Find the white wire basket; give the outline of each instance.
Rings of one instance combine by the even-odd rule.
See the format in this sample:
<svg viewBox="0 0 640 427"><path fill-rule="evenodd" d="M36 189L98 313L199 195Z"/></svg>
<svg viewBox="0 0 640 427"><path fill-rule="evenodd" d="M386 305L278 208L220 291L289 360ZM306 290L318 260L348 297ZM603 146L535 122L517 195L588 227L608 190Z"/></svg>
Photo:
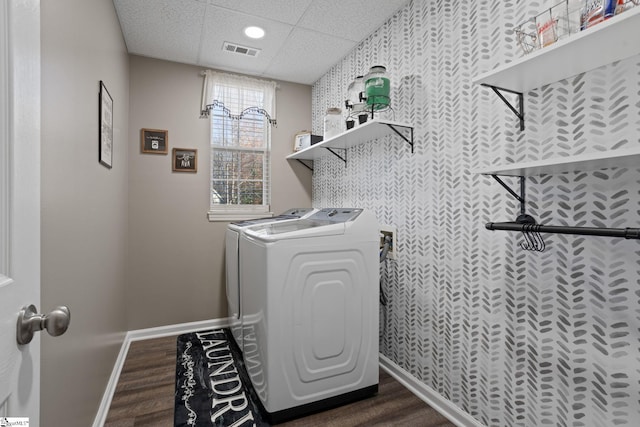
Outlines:
<svg viewBox="0 0 640 427"><path fill-rule="evenodd" d="M640 0L603 0L599 1L587 0L574 1L564 0L516 26L514 30L517 43L525 54L527 54L550 45L557 41L591 27L611 17L640 4Z"/></svg>

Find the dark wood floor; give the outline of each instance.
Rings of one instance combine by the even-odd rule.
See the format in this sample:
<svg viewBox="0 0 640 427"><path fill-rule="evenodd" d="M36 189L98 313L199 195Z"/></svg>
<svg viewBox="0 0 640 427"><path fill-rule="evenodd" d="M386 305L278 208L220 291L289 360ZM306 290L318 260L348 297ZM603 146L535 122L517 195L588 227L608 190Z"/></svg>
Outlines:
<svg viewBox="0 0 640 427"><path fill-rule="evenodd" d="M174 389L176 357L176 336L132 342L121 373L107 418L105 426L110 427L173 426ZM380 370L379 392L375 397L278 425L284 427L314 427L389 426L456 427L451 422L424 403L384 371Z"/></svg>

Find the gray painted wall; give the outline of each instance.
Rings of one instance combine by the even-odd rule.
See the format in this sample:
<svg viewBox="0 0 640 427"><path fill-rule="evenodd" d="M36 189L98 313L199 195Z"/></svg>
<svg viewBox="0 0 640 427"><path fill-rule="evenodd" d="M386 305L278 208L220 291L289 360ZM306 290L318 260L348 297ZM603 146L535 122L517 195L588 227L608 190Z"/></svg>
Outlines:
<svg viewBox="0 0 640 427"><path fill-rule="evenodd" d="M198 67L128 56L111 0L42 2L42 312L64 303L71 308L73 318L69 332L57 339L42 337L42 425L86 426L92 423L126 331L226 316L223 260L225 223L209 223L206 216L208 205L208 121L198 119L202 82ZM273 210L278 212L292 206L309 206L311 198L311 173L301 165L283 160L292 150L294 133L311 126L311 87L281 82L278 92L278 127L273 130ZM170 156L140 154L140 131L141 127L168 129L170 147L191 147L199 149L198 174L171 173ZM98 81L104 81L114 101L114 157L111 171L98 163Z"/></svg>
<svg viewBox="0 0 640 427"><path fill-rule="evenodd" d="M397 137L387 137L349 150L347 166L331 157L315 162L314 206L358 206L374 210L380 222L397 225L396 261L387 261L382 271L389 306L381 312L381 351L425 384L486 425L498 427L563 426L607 427L640 425L640 339L639 242L621 239L556 235L546 235L547 250L541 254L521 250L521 234L483 229L488 221L514 221L519 205L493 180L470 171L492 165L635 147L640 143L640 55L544 86L525 94L526 130L519 132L517 119L490 90L471 83L474 76L522 56L513 35L512 27L557 2L489 0L471 1L414 0L313 85L314 129L320 131L325 108L342 104L350 81L374 64L388 65L392 83L392 99L397 119L415 125L415 154ZM580 226L639 227L640 169L616 168L605 170L533 177L527 181L527 211L541 223ZM517 189L517 179L507 181Z"/></svg>
<svg viewBox="0 0 640 427"><path fill-rule="evenodd" d="M129 268L127 292L127 313L129 330L226 317L224 254L224 237L227 222L209 222L207 215L209 204L209 120L198 118L203 80L200 67L135 56L130 56L131 91L129 139ZM277 126L272 132L272 211L279 212L293 206L311 206L311 173L300 164L287 162L284 157L292 151L294 134L311 126L311 86L280 82L277 92ZM142 154L140 147L140 133L142 128L168 130L169 154ZM198 173L171 172L171 148L194 148L198 150Z"/></svg>
<svg viewBox="0 0 640 427"><path fill-rule="evenodd" d="M127 194L128 163L127 136L129 125L129 78L128 57L112 2L108 0L41 1L42 49L42 249L41 312L48 312L57 305L69 305L72 313L71 325L66 334L57 338L42 335L41 408L41 426L86 426L92 423L127 328L125 292L128 245L127 234L128 227ZM114 101L114 149L113 168L109 170L98 162L98 96L100 79L104 81Z"/></svg>

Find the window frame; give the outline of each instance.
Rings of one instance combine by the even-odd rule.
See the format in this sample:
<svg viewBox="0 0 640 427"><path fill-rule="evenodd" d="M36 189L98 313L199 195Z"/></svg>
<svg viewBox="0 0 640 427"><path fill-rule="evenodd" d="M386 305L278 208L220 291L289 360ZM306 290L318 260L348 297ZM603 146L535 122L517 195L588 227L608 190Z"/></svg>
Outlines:
<svg viewBox="0 0 640 427"><path fill-rule="evenodd" d="M276 121L270 118L267 108L275 109L275 82L270 82L206 70L205 75L205 87L203 93L203 117L211 118L209 124L210 128L209 145L210 152L209 183L209 204L208 217L209 221L239 221L274 215L271 209L272 160L271 137L271 127ZM261 205L243 204L214 204L214 153L216 149L236 153L251 152L263 154L263 170L262 174L263 190L266 199ZM243 121L243 116L249 111L253 114L259 114L264 117L265 128L264 135L265 140L263 146L258 148L215 144L213 131L214 121L226 117L231 120ZM265 105L239 106L244 110L234 115L224 105L224 99L212 99L216 86L224 86L238 88L248 91L263 91L265 99ZM273 90L270 94L264 93L268 90ZM238 132L242 131L239 126ZM207 103L206 99L211 99Z"/></svg>

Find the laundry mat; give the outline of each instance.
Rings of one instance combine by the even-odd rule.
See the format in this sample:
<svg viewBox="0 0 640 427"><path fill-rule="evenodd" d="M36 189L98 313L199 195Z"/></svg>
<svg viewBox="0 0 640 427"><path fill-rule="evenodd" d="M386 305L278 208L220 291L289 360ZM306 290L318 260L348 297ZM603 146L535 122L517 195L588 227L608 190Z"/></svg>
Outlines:
<svg viewBox="0 0 640 427"><path fill-rule="evenodd" d="M174 423L175 427L190 426L200 427L219 426L247 427L252 426L269 426L261 414L257 397L245 369L240 352L232 337L229 329L217 329L209 331L199 332L180 335L177 340L177 360Z"/></svg>

